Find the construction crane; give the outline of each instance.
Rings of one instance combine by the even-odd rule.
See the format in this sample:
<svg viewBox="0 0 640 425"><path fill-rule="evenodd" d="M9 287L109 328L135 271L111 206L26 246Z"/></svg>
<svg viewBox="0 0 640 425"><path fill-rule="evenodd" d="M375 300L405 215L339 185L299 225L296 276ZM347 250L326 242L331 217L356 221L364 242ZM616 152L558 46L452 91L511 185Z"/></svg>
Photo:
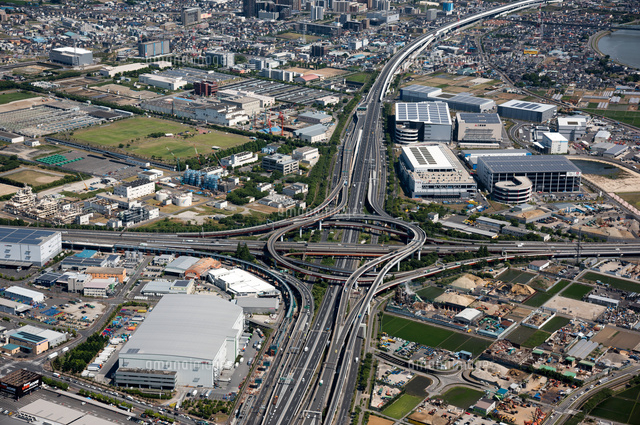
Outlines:
<svg viewBox="0 0 640 425"><path fill-rule="evenodd" d="M89 188L86 183L82 177L80 173L77 174L83 183L85 187L86 191L89 191Z"/></svg>
<svg viewBox="0 0 640 425"><path fill-rule="evenodd" d="M284 116L281 110L279 113L279 117L281 129L280 135L283 136L284 136Z"/></svg>
<svg viewBox="0 0 640 425"><path fill-rule="evenodd" d="M198 161L200 166L202 166L202 165L197 149L195 145L194 144L194 148L197 158Z"/></svg>
<svg viewBox="0 0 640 425"><path fill-rule="evenodd" d="M165 148L171 153L174 158L175 160L176 158L177 166L177 171L180 172L180 169L179 158L175 156L175 154L171 151L170 151L168 147Z"/></svg>

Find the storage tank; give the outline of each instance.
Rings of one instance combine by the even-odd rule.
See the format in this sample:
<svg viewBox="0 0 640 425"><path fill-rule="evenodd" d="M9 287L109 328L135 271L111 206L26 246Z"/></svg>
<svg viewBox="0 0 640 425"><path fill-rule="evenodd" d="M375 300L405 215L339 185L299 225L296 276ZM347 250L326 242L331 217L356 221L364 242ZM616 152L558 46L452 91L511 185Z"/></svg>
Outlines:
<svg viewBox="0 0 640 425"><path fill-rule="evenodd" d="M174 197L174 204L177 206L184 207L191 206L192 204L192 195L189 191L189 193L184 193L178 196Z"/></svg>
<svg viewBox="0 0 640 425"><path fill-rule="evenodd" d="M161 190L157 192L156 193L155 199L161 202L162 202L166 200L170 197L170 195L167 191L163 190Z"/></svg>

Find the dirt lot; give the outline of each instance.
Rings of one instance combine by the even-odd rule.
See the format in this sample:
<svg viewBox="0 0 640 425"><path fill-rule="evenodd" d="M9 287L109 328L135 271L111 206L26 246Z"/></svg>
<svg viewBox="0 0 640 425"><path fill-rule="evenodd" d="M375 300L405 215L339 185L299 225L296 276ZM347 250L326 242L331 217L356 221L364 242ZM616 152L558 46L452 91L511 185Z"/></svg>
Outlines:
<svg viewBox="0 0 640 425"><path fill-rule="evenodd" d="M0 113L5 112L12 111L29 108L34 105L39 104L43 102L43 97L35 97L31 98L12 102L6 104L0 105Z"/></svg>
<svg viewBox="0 0 640 425"><path fill-rule="evenodd" d="M58 173L47 170L43 170L21 167L15 170L12 170L6 173L2 174L2 176L13 180L19 182L33 186L37 186L39 184L45 184L57 181L66 176L62 173Z"/></svg>
<svg viewBox="0 0 640 425"><path fill-rule="evenodd" d="M606 310L606 307L581 301L571 299L559 296L556 296L543 305L546 307L557 309L559 313L578 317L587 320L594 320Z"/></svg>
<svg viewBox="0 0 640 425"><path fill-rule="evenodd" d="M607 326L591 339L596 342L601 343L605 346L613 346L621 349L634 350L632 349L638 350L640 343L640 335L634 332L628 331L611 326Z"/></svg>
<svg viewBox="0 0 640 425"><path fill-rule="evenodd" d="M393 425L395 421L393 421L376 416L372 415L370 417L367 425Z"/></svg>
<svg viewBox="0 0 640 425"><path fill-rule="evenodd" d="M2 196L15 193L19 189L18 187L0 183L0 196Z"/></svg>
<svg viewBox="0 0 640 425"><path fill-rule="evenodd" d="M315 70L310 69L293 67L286 70L288 71L302 73L303 75L310 74L314 74L322 76L328 78L334 77L348 73L348 71L332 68L327 68Z"/></svg>
<svg viewBox="0 0 640 425"><path fill-rule="evenodd" d="M612 179L604 176L588 174L583 174L583 178L602 188L604 190L608 192L632 192L637 191L637 187L640 187L640 174L631 171L627 169L624 169L624 173L620 178ZM603 161L599 161L591 158L584 158L591 161L604 163Z"/></svg>
<svg viewBox="0 0 640 425"><path fill-rule="evenodd" d="M103 92L117 93L121 96L133 97L136 98L141 97L141 99L148 99L158 97L158 94L148 91L144 90L136 91L129 88L129 87L117 84L108 84L108 85L92 87L90 89Z"/></svg>

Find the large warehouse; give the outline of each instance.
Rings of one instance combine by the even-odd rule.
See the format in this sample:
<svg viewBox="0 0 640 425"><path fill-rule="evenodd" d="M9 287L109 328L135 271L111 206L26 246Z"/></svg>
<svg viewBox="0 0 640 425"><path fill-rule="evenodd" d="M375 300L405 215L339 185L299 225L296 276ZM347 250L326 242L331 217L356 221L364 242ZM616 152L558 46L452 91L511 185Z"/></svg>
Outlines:
<svg viewBox="0 0 640 425"><path fill-rule="evenodd" d="M581 140L585 135L587 131L587 116L572 116L570 117L558 117L557 121L558 127L558 132L570 141L574 141Z"/></svg>
<svg viewBox="0 0 640 425"><path fill-rule="evenodd" d="M499 115L494 113L490 114L478 113L456 113L456 138L460 146L495 147L497 148L502 140L503 128Z"/></svg>
<svg viewBox="0 0 640 425"><path fill-rule="evenodd" d="M488 112L495 109L496 105L493 100L485 98L475 97L468 93L444 93L441 88L419 85L411 85L400 89L400 100L407 102L440 101L446 102L451 109L467 112L475 112L479 113Z"/></svg>
<svg viewBox="0 0 640 425"><path fill-rule="evenodd" d="M279 295L279 291L272 285L252 274L239 268L229 269L220 268L209 271L208 276L209 280L215 285L221 289L237 297L246 296L275 296Z"/></svg>
<svg viewBox="0 0 640 425"><path fill-rule="evenodd" d="M536 156L512 157L507 156L499 157L482 157L478 158L477 175L480 181L490 192L494 191L496 183L504 181L514 181L514 177L520 176L528 178L533 186L533 191L552 192L576 192L580 191L581 171L570 161L563 156L535 155Z"/></svg>
<svg viewBox="0 0 640 425"><path fill-rule="evenodd" d="M447 104L442 102L420 102L418 103L396 103L395 108L395 117L396 125L395 136L396 142L403 144L421 142L434 142L449 143L451 139L452 123Z"/></svg>
<svg viewBox="0 0 640 425"><path fill-rule="evenodd" d="M49 56L51 61L71 66L81 66L93 64L93 55L91 51L86 49L71 47L52 48Z"/></svg>
<svg viewBox="0 0 640 425"><path fill-rule="evenodd" d="M0 260L0 264L10 264L11 262L24 263L31 263L38 266L42 266L62 251L61 233L52 231L40 230L28 228L3 228L0 228L0 249L4 254Z"/></svg>
<svg viewBox="0 0 640 425"><path fill-rule="evenodd" d="M212 388L223 368L231 368L240 350L240 340L243 330L243 313L241 307L217 297L209 295L189 295L167 294L162 297L155 308L146 318L119 353L119 369L116 373L116 385L121 386L132 386L154 388L169 387L174 379L175 385Z"/></svg>
<svg viewBox="0 0 640 425"><path fill-rule="evenodd" d="M498 113L501 117L536 122L545 122L553 118L557 110L557 106L555 105L529 102L514 99L498 105Z"/></svg>
<svg viewBox="0 0 640 425"><path fill-rule="evenodd" d="M477 185L473 179L448 147L443 145L434 145L420 144L402 148L400 165L402 178L412 197L459 198L467 199L473 196L477 190Z"/></svg>
<svg viewBox="0 0 640 425"><path fill-rule="evenodd" d="M525 149L490 149L486 150L480 149L475 149L473 150L465 150L461 151L462 155L472 169L476 170L478 158L483 157L513 156L528 156L532 153Z"/></svg>

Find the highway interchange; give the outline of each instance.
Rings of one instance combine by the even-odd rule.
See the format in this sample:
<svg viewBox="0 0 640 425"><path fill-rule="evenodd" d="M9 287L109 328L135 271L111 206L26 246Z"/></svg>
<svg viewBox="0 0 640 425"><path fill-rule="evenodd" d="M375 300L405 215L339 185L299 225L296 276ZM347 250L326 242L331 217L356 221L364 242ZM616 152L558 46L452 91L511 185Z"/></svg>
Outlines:
<svg viewBox="0 0 640 425"><path fill-rule="evenodd" d="M230 231L172 235L64 230L65 247L129 247L149 252L204 253L234 251L238 243L246 243L253 253L266 253L277 268L291 271L278 276L280 283L296 292L300 304L296 314L289 314L274 338L282 341L276 361L260 393L238 407L239 423L276 425L292 423L332 425L348 423L362 343L366 336L366 320L371 303L377 294L403 282L481 261L476 259L424 268L402 273L395 271L397 264L412 256L435 251L445 255L453 252L478 250L482 244L472 241L444 241L428 238L419 226L388 216L383 208L386 176L386 153L382 139L381 116L386 94L395 75L431 43L451 32L482 19L545 3L540 0L526 0L483 11L429 32L406 46L386 64L349 124L335 167L332 191L320 206L299 216L264 225ZM490 261L510 258L516 255L559 257L640 255L640 242L615 246L597 243L582 243L579 253L576 244L528 242L489 243ZM284 242L286 234L315 226L345 228L341 244ZM404 245L358 244L359 230L365 227L404 235ZM332 282L317 312L313 312L313 299L309 285L297 279L294 272ZM328 255L340 257L338 263L332 267L306 262L287 254L293 250L317 256ZM227 238L249 234L264 234L264 240L239 241ZM576 402L568 399L560 404L559 411L568 415ZM359 261L351 258L354 253L370 259L359 267ZM288 301L291 309L293 294Z"/></svg>

